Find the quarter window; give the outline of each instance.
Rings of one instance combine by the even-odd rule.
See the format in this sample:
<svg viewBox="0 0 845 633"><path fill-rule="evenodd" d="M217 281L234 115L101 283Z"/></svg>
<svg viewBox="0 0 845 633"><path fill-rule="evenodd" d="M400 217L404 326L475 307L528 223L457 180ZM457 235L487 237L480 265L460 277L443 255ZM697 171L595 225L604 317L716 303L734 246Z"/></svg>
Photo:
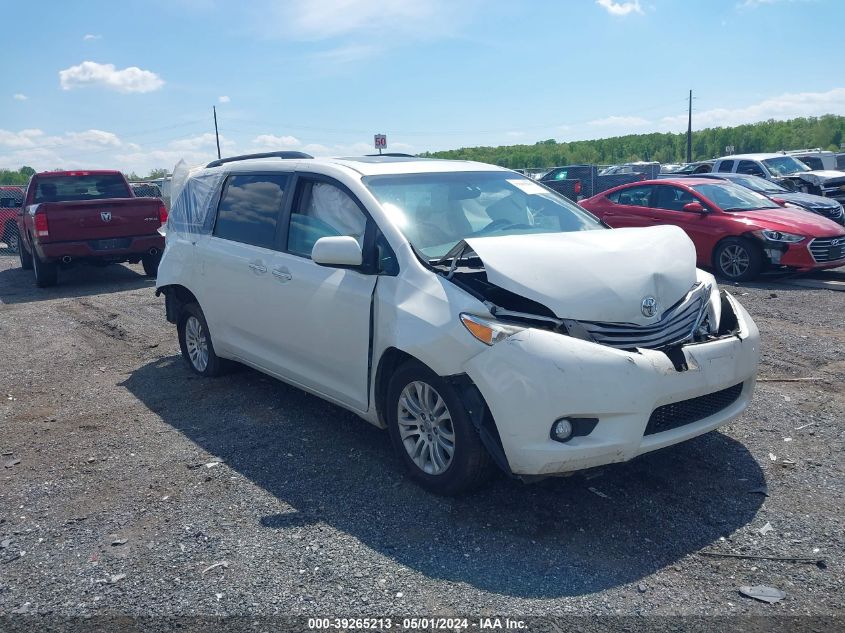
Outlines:
<svg viewBox="0 0 845 633"><path fill-rule="evenodd" d="M650 203L650 198L654 187L650 186L641 186L629 188L612 193L607 197L613 202L620 205L648 207Z"/></svg>
<svg viewBox="0 0 845 633"><path fill-rule="evenodd" d="M213 235L224 239L266 248L273 248L278 217L280 213L288 176L284 174L272 175L233 175L228 178L220 203Z"/></svg>
<svg viewBox="0 0 845 633"><path fill-rule="evenodd" d="M332 236L350 236L355 238L362 247L364 234L366 227L366 217L357 204L345 191L328 182L304 180L298 185L296 198L291 214L287 250L294 254L310 258L313 247L319 238Z"/></svg>

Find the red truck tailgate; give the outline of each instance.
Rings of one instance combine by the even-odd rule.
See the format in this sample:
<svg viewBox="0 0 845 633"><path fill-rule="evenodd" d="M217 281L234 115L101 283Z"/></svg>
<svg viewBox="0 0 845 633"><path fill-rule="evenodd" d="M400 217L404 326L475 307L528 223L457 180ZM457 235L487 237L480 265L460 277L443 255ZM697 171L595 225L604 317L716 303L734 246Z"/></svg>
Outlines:
<svg viewBox="0 0 845 633"><path fill-rule="evenodd" d="M46 215L49 227L49 237L41 237L40 242L87 241L138 236L152 234L160 227L159 210L161 203L158 199L146 198L112 198L103 200L48 202L37 205L37 213Z"/></svg>

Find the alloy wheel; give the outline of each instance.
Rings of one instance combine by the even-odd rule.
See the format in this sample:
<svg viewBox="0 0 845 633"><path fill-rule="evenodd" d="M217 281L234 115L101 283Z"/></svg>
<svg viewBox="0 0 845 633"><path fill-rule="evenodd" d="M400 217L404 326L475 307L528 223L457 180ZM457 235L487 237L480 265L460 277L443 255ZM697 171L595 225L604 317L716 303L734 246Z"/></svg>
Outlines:
<svg viewBox="0 0 845 633"><path fill-rule="evenodd" d="M452 462L455 449L455 433L451 415L444 399L432 386L422 381L414 381L405 386L398 400L398 413L397 417L401 441L408 454L420 470L431 475L439 475L446 471Z"/></svg>
<svg viewBox="0 0 845 633"><path fill-rule="evenodd" d="M208 340L203 325L199 319L192 315L187 320L185 324L185 342L189 358L192 364L197 371L204 372L208 364L209 356Z"/></svg>
<svg viewBox="0 0 845 633"><path fill-rule="evenodd" d="M719 265L721 270L728 276L734 278L739 277L747 271L751 263L751 259L750 255L746 249L740 245L736 244L732 244L725 247L721 252L719 258Z"/></svg>

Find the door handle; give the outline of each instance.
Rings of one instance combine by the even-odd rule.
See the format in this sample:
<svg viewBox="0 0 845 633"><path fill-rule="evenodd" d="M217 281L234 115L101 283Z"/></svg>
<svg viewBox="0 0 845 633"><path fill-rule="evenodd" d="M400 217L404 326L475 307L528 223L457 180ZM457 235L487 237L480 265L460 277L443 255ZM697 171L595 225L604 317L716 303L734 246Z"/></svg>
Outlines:
<svg viewBox="0 0 845 633"><path fill-rule="evenodd" d="M287 282L292 280L292 275L289 271L282 269L277 268L272 270L272 274L278 279L282 282Z"/></svg>
<svg viewBox="0 0 845 633"><path fill-rule="evenodd" d="M254 272L261 274L263 274L267 272L267 268L263 264L257 263L250 263L249 266Z"/></svg>

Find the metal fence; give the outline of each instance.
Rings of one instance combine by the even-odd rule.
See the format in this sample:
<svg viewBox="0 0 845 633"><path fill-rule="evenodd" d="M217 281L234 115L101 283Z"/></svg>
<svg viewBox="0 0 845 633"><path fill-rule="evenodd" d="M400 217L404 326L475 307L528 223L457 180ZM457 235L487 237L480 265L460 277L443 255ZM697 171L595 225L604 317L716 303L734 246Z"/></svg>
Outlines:
<svg viewBox="0 0 845 633"><path fill-rule="evenodd" d="M16 218L23 201L24 191L23 187L15 185L0 185L0 255L16 255L19 247L19 238Z"/></svg>

